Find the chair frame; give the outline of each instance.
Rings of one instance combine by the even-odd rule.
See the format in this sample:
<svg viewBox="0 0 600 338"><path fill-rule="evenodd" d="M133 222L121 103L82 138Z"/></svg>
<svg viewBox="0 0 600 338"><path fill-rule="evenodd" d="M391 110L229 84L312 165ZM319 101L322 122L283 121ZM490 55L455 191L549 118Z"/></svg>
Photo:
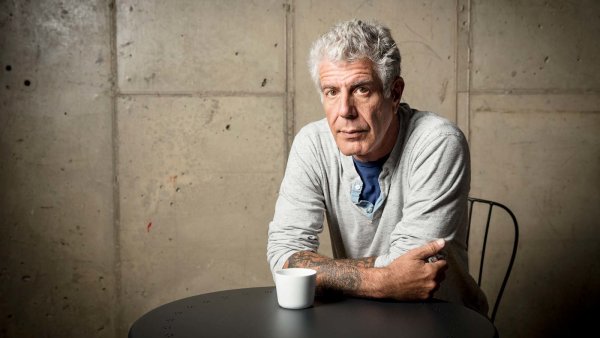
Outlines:
<svg viewBox="0 0 600 338"><path fill-rule="evenodd" d="M488 212L483 241L481 257L479 269L479 275L477 281L478 284L481 288L481 284L483 273L483 268L489 230L491 223L491 218L494 207L499 207L508 213L512 219L515 232L512 251L508 265L500 288L494 303L493 309L491 315L491 321L494 322L496 317L497 311L507 283L512 270L516 255L519 238L519 231L517 219L511 210L504 205L494 201L471 197L468 197L469 215L467 233L467 250L469 243L469 237L471 228L472 214L475 202L476 203L488 204Z"/></svg>

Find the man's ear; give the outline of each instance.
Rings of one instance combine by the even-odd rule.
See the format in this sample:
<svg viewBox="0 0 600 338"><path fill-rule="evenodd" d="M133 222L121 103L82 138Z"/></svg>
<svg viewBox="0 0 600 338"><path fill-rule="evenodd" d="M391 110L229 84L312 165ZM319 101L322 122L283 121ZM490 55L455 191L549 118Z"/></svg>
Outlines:
<svg viewBox="0 0 600 338"><path fill-rule="evenodd" d="M394 81L392 85L391 92L391 97L395 105L399 103L401 99L405 84L404 85L404 81L402 77L398 76Z"/></svg>

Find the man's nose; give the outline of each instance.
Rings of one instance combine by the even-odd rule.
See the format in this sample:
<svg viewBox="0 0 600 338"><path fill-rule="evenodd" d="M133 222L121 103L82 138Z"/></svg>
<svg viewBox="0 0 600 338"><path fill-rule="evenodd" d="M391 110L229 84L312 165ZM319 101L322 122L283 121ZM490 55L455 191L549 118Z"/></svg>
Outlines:
<svg viewBox="0 0 600 338"><path fill-rule="evenodd" d="M338 112L339 116L348 119L352 119L356 117L357 115L352 96L347 94L343 94L340 98Z"/></svg>

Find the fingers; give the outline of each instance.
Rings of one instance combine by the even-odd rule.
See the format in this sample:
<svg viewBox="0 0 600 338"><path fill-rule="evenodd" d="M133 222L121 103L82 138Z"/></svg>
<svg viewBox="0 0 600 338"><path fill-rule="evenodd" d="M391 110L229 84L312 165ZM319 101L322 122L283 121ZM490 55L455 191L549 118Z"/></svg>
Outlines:
<svg viewBox="0 0 600 338"><path fill-rule="evenodd" d="M432 291L431 295L433 295L440 287L442 283L445 279L446 278L446 274L445 273L448 267L446 262L445 260L441 260L430 264L428 265L435 266L433 267L437 270L434 280L436 284L435 288Z"/></svg>
<svg viewBox="0 0 600 338"><path fill-rule="evenodd" d="M418 299L426 299L432 297L434 293L438 290L445 277L445 272L449 263L444 258L428 263L426 258L434 257L445 247L445 240L439 239L425 244L409 251L399 257L386 267L388 276L386 280L390 281L389 290L390 297L403 300Z"/></svg>
<svg viewBox="0 0 600 338"><path fill-rule="evenodd" d="M445 240L440 238L434 241L427 243L420 247L411 250L406 253L412 255L418 259L426 260L431 257L435 257L435 255L439 253L440 249L441 251L445 245Z"/></svg>
<svg viewBox="0 0 600 338"><path fill-rule="evenodd" d="M422 280L423 284L423 289L421 290L425 293L421 295L422 299L427 299L433 297L436 292L440 289L442 283L445 279L445 272L447 268L447 264L445 260L439 260L439 261L422 265L424 270L426 273L426 277Z"/></svg>
<svg viewBox="0 0 600 338"><path fill-rule="evenodd" d="M447 262L445 259L442 259L432 263L430 264L436 269L434 270L443 272L448 269Z"/></svg>

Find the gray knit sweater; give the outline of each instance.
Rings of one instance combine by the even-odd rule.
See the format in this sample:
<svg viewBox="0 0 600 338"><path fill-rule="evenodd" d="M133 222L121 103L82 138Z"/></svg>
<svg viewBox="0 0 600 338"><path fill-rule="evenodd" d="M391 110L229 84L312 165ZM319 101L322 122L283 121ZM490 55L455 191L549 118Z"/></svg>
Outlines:
<svg viewBox="0 0 600 338"><path fill-rule="evenodd" d="M349 258L376 257L375 267L385 266L407 251L437 238L444 238L447 242L444 252L447 256L448 268L444 282L434 296L439 299L460 303L487 314L487 300L468 272L466 244L467 199L470 185L470 162L468 145L461 131L449 121L430 112L420 112L403 103L398 111L401 127L396 144L384 165L379 180L383 203L374 211L365 209L351 200L352 188L363 185L351 157L343 155L338 149L325 119L309 124L300 130L293 143L276 205L274 217L269 226L267 256L272 271L279 270L291 255L299 251L318 251L320 234L326 217L330 232L334 258Z"/></svg>

